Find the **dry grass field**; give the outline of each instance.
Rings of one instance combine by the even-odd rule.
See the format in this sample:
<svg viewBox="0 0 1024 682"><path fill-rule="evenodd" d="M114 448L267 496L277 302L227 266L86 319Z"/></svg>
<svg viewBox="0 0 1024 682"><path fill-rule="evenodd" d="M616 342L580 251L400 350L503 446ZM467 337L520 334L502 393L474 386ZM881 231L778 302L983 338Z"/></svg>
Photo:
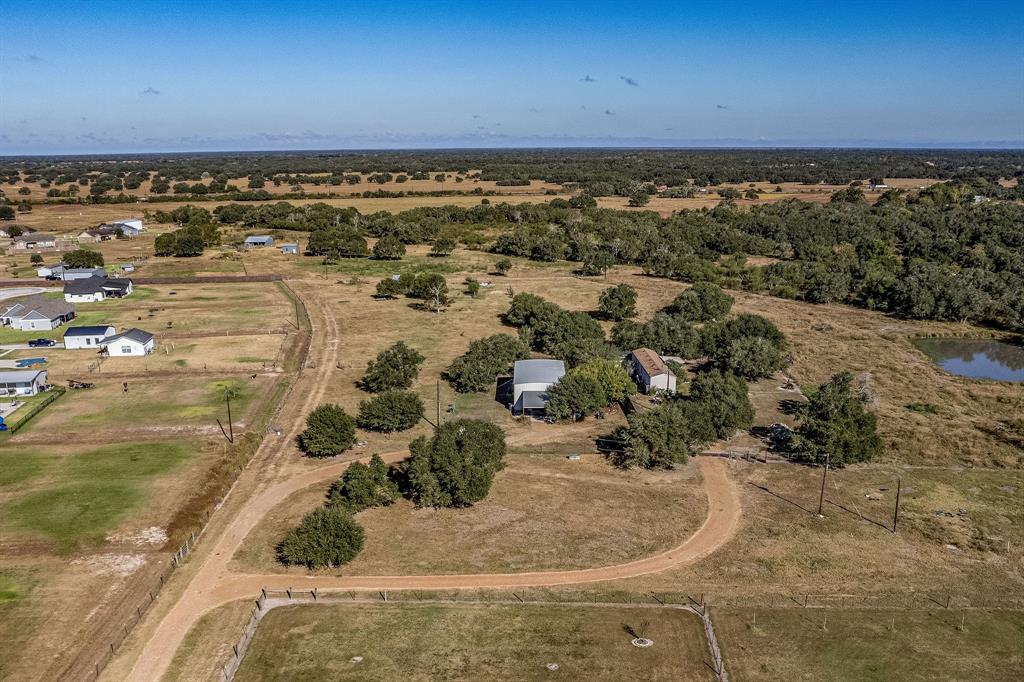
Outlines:
<svg viewBox="0 0 1024 682"><path fill-rule="evenodd" d="M357 559L338 570L324 570L322 574L378 574L382 575L505 572L585 568L637 559L673 547L695 531L707 514L697 471L692 465L669 472L617 472L595 455L571 463L561 456L510 455L506 468L498 474L487 500L465 509L418 509L403 499L391 507L366 510L356 516L366 531L366 544ZM307 573L303 568L286 569L275 561L274 546L307 512L324 501L324 487L311 488L279 504L250 535L233 563L236 571L250 573L282 572Z"/></svg>
<svg viewBox="0 0 1024 682"><path fill-rule="evenodd" d="M443 606L429 605L404 607L327 605L314 607L280 607L266 616L236 677L240 681L333 679L338 680L470 680L493 679L540 680L553 678L600 680L713 680L715 675L703 664L707 657L700 620L691 614L674 610L518 605ZM636 627L643 620L650 622L646 633L656 644L645 650L633 646L624 626ZM559 666L554 672L545 667L551 662Z"/></svg>
<svg viewBox="0 0 1024 682"><path fill-rule="evenodd" d="M965 680L1009 681L1019 679L1024 660L1024 649L1021 644L1024 627L1024 615L1018 612L976 610L968 611L949 610L911 611L876 609L789 609L746 610L718 609L712 612L719 641L729 665L729 676L738 680L799 680L835 682Z"/></svg>

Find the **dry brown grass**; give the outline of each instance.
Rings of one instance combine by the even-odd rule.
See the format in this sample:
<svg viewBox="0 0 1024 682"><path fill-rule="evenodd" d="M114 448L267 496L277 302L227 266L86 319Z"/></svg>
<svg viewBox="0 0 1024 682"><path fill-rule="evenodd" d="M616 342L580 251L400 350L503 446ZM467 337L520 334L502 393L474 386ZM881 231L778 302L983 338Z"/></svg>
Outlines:
<svg viewBox="0 0 1024 682"><path fill-rule="evenodd" d="M514 454L509 456L507 468L498 474L487 500L465 509L418 509L403 499L391 507L366 510L356 517L366 530L366 543L360 555L340 571L346 574L377 574L510 572L582 568L629 561L677 545L700 525L707 511L698 474L692 465L672 472L616 471L595 454L574 463L557 456ZM239 572L290 572L275 561L274 546L309 511L323 502L326 486L316 486L281 503L251 534L233 564ZM291 569L292 573L305 574L305 569Z"/></svg>

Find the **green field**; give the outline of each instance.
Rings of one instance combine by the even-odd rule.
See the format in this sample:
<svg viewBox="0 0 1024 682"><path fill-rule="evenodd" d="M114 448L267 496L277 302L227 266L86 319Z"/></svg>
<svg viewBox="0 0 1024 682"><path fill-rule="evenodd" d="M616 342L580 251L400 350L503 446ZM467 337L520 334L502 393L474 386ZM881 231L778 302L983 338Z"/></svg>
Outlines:
<svg viewBox="0 0 1024 682"><path fill-rule="evenodd" d="M360 605L283 606L270 612L261 623L236 677L241 682L300 680L358 680L362 681L421 680L530 680L565 679L597 681L644 680L714 680L714 675L704 663L709 659L700 620L691 613L670 609L599 607L569 607L557 605ZM647 623L644 635L656 642L651 648L633 647L627 627L638 628ZM555 672L546 667L550 662L560 666Z"/></svg>
<svg viewBox="0 0 1024 682"><path fill-rule="evenodd" d="M6 447L0 455L0 484L0 534L20 532L42 535L54 541L60 553L75 551L81 543L98 542L130 512L146 501L146 488L158 475L170 472L193 454L193 449L180 443L155 442L146 444L122 443L62 456L35 450Z"/></svg>
<svg viewBox="0 0 1024 682"><path fill-rule="evenodd" d="M737 680L796 680L865 682L959 680L1019 680L1024 659L1024 616L1021 612L942 609L923 611L860 609L715 609L711 613L728 672Z"/></svg>

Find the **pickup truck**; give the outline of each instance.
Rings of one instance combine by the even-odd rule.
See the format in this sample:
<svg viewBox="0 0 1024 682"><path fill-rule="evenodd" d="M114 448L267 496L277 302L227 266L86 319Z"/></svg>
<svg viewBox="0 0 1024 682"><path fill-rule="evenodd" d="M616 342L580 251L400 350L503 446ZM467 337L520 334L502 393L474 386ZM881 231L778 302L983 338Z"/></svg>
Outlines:
<svg viewBox="0 0 1024 682"><path fill-rule="evenodd" d="M28 347L51 347L56 345L56 341L51 339L39 338L28 341Z"/></svg>

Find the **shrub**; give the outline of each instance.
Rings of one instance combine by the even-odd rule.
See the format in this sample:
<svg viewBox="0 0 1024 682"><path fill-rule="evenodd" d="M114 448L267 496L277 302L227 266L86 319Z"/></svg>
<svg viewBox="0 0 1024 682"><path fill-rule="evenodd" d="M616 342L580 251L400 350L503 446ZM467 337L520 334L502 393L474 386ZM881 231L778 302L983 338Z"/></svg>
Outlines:
<svg viewBox="0 0 1024 682"><path fill-rule="evenodd" d="M432 438L420 437L410 445L410 456L402 466L408 493L419 506L442 507L457 507L468 506L485 498L489 492L495 473L503 468L506 448L504 433L497 425L482 421L463 419L446 423L436 429Z"/></svg>
<svg viewBox="0 0 1024 682"><path fill-rule="evenodd" d="M406 254L406 247L397 237L391 236L384 236L379 239L374 246L372 252L374 258L385 260L399 260Z"/></svg>
<svg viewBox="0 0 1024 682"><path fill-rule="evenodd" d="M691 287L677 296L670 307L672 311L688 321L710 321L724 318L729 312L734 301L732 297L724 293L719 286L710 282L698 282Z"/></svg>
<svg viewBox="0 0 1024 682"><path fill-rule="evenodd" d="M496 262L494 267L497 274L504 276L510 271L513 265L511 259L506 258L502 258Z"/></svg>
<svg viewBox="0 0 1024 682"><path fill-rule="evenodd" d="M326 457L336 455L348 449L353 445L355 438L355 421L340 406L333 404L323 404L314 409L306 418L307 427L299 437L300 446L307 455L315 457Z"/></svg>
<svg viewBox="0 0 1024 682"><path fill-rule="evenodd" d="M422 418L424 411L424 406L422 401L416 393L393 390L387 390L368 400L360 401L357 425L366 430L382 432L390 432L406 430L413 427Z"/></svg>
<svg viewBox="0 0 1024 682"><path fill-rule="evenodd" d="M318 508L304 517L299 526L291 531L278 545L277 554L279 561L287 565L302 565L311 569L322 567L336 567L351 561L363 547L364 532L344 507L338 505Z"/></svg>
<svg viewBox="0 0 1024 682"><path fill-rule="evenodd" d="M397 485L389 478L388 468L379 455L374 454L368 464L353 462L345 471L341 478L333 483L328 492L328 506L339 506L353 513L372 507L392 505L399 493Z"/></svg>
<svg viewBox="0 0 1024 682"><path fill-rule="evenodd" d="M370 392L377 393L392 389L405 389L410 387L418 374L419 368L425 359L423 355L417 351L408 347L403 341L399 341L378 354L375 360L368 363L366 372L360 383L362 388Z"/></svg>
<svg viewBox="0 0 1024 682"><path fill-rule="evenodd" d="M841 467L848 463L869 461L883 452L883 443L876 430L877 422L876 416L866 408L868 396L853 390L853 376L846 371L832 376L828 382L822 384L809 397L809 401L800 409L803 418L796 431L793 441L793 450L798 461L821 464L828 457L832 466Z"/></svg>
<svg viewBox="0 0 1024 682"><path fill-rule="evenodd" d="M89 268L102 267L104 264L104 256L99 252L87 249L78 249L65 253L62 257L62 263L69 268Z"/></svg>

